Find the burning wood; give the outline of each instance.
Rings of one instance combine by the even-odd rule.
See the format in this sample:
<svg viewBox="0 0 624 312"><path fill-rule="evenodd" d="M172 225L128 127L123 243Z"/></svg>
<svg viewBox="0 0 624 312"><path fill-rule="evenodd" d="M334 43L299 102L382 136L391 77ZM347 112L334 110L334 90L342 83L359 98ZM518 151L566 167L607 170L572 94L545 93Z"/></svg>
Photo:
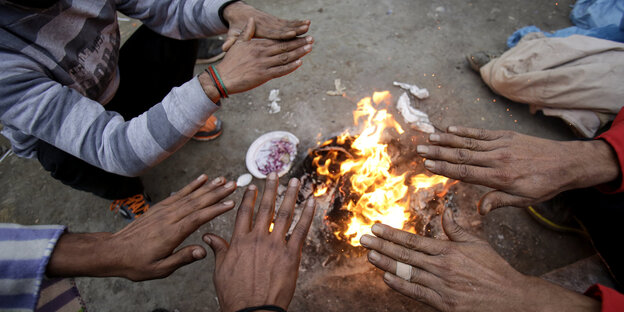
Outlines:
<svg viewBox="0 0 624 312"><path fill-rule="evenodd" d="M389 91L374 93L373 97L364 98L358 104L354 114L354 124L360 128L357 134L346 132L323 143L317 148L311 151L304 163L304 170L310 173L313 189L308 188L306 197L312 195L321 200L327 200L333 203L327 212L326 219L335 237L353 246L360 246L359 239L364 234L370 234L372 225L379 222L415 233L423 234L432 215L440 213L443 206L438 199L444 196L451 185L455 183L447 178L423 173L422 160L414 151L415 145L409 137L402 136L404 131L387 109L391 102L391 96Z"/></svg>

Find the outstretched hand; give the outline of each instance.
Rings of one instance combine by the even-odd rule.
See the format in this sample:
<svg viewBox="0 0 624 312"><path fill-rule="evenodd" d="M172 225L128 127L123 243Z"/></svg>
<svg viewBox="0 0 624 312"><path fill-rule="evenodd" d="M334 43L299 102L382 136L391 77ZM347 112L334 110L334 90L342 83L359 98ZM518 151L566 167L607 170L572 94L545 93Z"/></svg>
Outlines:
<svg viewBox="0 0 624 312"><path fill-rule="evenodd" d="M479 212L484 215L493 209L505 206L515 206L522 207L547 200L566 190L593 186L609 182L617 178L619 174L619 164L609 144L601 140L587 141L555 141L524 135L510 131L494 131L453 126L448 128L449 133L431 134L428 141L433 145L418 145L417 150L420 156L427 158L424 165L431 172L467 182L487 186L495 189L484 196L479 203Z"/></svg>
<svg viewBox="0 0 624 312"><path fill-rule="evenodd" d="M226 312L237 311L241 309L266 305L276 305L286 310L294 294L303 245L314 215L315 203L313 199L308 200L300 218L288 239L287 236L293 217L300 182L296 179L290 180L283 202L277 213L272 232L270 228L274 214L277 189L279 182L276 173L271 173L267 178L264 191L254 224L252 221L257 189L254 185L248 186L238 211L230 244L222 238L213 234L205 234L204 240L212 249L215 255L215 266L214 281L222 311Z"/></svg>
<svg viewBox="0 0 624 312"><path fill-rule="evenodd" d="M297 69L302 63L301 58L311 51L314 39L309 36L288 41L283 41L264 39L252 40L256 29L256 23L253 18L249 18L242 34L234 43L222 61L216 67L229 93L240 93L256 87L272 79L280 77L290 73Z"/></svg>
<svg viewBox="0 0 624 312"><path fill-rule="evenodd" d="M369 249L368 261L384 272L383 280L389 287L404 295L429 305L441 311L599 311L600 303L588 297L568 290L535 277L525 276L514 269L492 249L488 243L468 233L454 222L450 209L446 209L442 219L443 228L450 241L423 237L380 224L373 225L372 231L375 236L364 235L361 240L361 245ZM398 266L407 267L407 270L396 271Z"/></svg>
<svg viewBox="0 0 624 312"><path fill-rule="evenodd" d="M243 33L249 18L253 18L256 23L256 29L254 36L258 38L262 38L280 40L288 40L304 34L309 30L310 20L284 20L271 15L256 9L249 5L240 1L228 5L224 10L224 18L229 22L229 29L227 34L227 38L223 46L223 51L228 51Z"/></svg>
<svg viewBox="0 0 624 312"><path fill-rule="evenodd" d="M234 201L220 202L236 189L236 184L221 177L207 183L207 176L201 176L170 197L156 204L145 213L117 233L68 233L62 235L53 252L46 273L51 276L67 276L124 277L134 281L140 281L166 277L181 267L204 258L207 251L200 245L190 245L176 250L184 240L200 227L214 218L234 207Z"/></svg>

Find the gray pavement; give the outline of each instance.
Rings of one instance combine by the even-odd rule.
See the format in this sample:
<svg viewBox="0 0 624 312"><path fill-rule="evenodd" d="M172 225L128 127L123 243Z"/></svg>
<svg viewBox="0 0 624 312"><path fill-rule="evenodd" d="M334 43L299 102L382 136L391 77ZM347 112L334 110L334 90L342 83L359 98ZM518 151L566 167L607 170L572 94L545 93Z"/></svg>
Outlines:
<svg viewBox="0 0 624 312"><path fill-rule="evenodd" d="M552 139L572 139L572 134L561 120L529 114L526 105L514 103L492 93L465 63L464 53L480 50L504 50L506 37L519 27L532 24L548 31L570 26L568 17L573 1L433 0L354 0L266 1L248 0L250 4L283 18L312 19L310 34L316 39L313 51L304 60L303 66L291 75L272 81L258 88L223 101L223 107L217 114L225 123L225 131L217 141L205 143L190 141L174 155L151 170L143 178L149 194L156 200L161 200L202 173L234 179L245 172L244 155L251 142L262 133L274 130L289 130L301 139L299 158L321 138L327 138L350 126L356 101L379 90L390 90L396 99L401 93L391 82L398 81L413 83L429 89L431 97L415 105L429 114L436 127L443 129L453 124L492 129L506 129ZM72 189L51 178L35 160L25 160L9 154L0 164L0 221L27 224L67 224L71 231L116 231L127 225L125 221L108 210L109 201ZM317 265L324 260L312 249L306 248L298 288L291 306L291 311L423 311L429 308L388 290L383 284L380 272L365 264L363 258L352 258L345 264ZM103 279L82 278L78 280L78 287L91 311L150 311L157 307L181 311L216 311L218 306L212 283L213 260L210 252L206 259L181 269L166 279L140 283L115 278ZM551 232L540 227L521 209L503 208L474 223L471 231L481 233L499 253L517 269L526 274L540 275L594 254L588 242L576 236ZM234 210L214 220L189 238L187 243L201 243L200 235L208 231L229 237L235 215ZM268 97L270 89L280 89L281 113L268 114ZM329 97L325 92L333 89L336 77L346 86L346 97ZM137 25L124 21L123 34L126 38ZM2 152L8 149L8 142L2 137L0 144ZM232 196L238 201L242 194L240 189ZM474 208L474 204L466 201L465 206ZM480 194L470 194L474 200ZM323 227L320 222L312 227Z"/></svg>

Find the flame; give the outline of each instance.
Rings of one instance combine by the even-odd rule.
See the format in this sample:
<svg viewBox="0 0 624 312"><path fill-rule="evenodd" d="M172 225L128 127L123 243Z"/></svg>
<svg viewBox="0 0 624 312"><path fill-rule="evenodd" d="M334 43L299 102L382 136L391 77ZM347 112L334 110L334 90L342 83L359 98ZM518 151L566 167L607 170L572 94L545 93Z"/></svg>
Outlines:
<svg viewBox="0 0 624 312"><path fill-rule="evenodd" d="M331 182L336 182L340 177L348 176L349 191L356 199L347 201L342 208L348 210L351 214L346 230L333 233L340 239L346 240L350 244L354 246L360 246L359 240L363 234L371 234L371 226L376 223L383 223L395 228L404 229L411 216L408 199L410 187L414 190L422 188L430 188L437 185L443 185L445 193L450 186L448 178L436 175L430 176L419 174L406 181L406 174L398 175L393 174L391 168L392 163L387 144L380 143L385 130L390 128L401 134L405 132L386 109L375 109L382 104L389 105L392 99L389 91L374 93L372 97L367 97L359 101L356 109L353 113L355 126L360 125L362 130L359 135L351 135L347 131L337 138L338 144L344 144L348 138L355 138L350 147L354 155L338 164L334 163L337 155L332 155L321 163L321 156L316 157L313 161L319 175L325 177ZM322 196L327 190L327 186L323 185L315 191L314 196ZM320 147L327 146L330 142L325 142Z"/></svg>
<svg viewBox="0 0 624 312"><path fill-rule="evenodd" d="M315 189L314 193L314 197L319 197L323 195L327 192L328 188L329 187L324 184L322 184Z"/></svg>

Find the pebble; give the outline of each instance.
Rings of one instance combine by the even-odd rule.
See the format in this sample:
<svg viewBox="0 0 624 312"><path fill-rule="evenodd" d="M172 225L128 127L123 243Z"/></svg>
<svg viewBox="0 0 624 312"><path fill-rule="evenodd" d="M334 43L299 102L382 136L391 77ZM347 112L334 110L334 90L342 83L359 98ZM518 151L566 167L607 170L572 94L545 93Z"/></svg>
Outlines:
<svg viewBox="0 0 624 312"><path fill-rule="evenodd" d="M248 185L251 183L252 179L253 178L251 174L247 173L238 177L236 182L238 187L243 187Z"/></svg>

